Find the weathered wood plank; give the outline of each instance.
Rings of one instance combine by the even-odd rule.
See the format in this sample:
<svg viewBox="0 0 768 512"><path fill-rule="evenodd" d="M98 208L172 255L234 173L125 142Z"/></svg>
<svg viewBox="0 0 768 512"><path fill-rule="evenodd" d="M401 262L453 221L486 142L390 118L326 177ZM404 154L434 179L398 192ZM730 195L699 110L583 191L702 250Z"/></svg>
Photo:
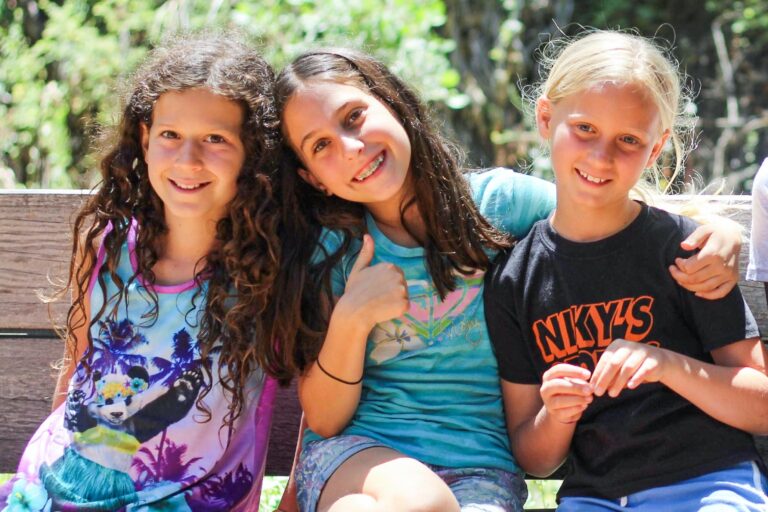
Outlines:
<svg viewBox="0 0 768 512"><path fill-rule="evenodd" d="M0 472L13 472L27 442L50 411L55 382L55 373L51 364L63 356L63 343L56 339L0 338L0 418L4 418L0 423Z"/></svg>
<svg viewBox="0 0 768 512"><path fill-rule="evenodd" d="M0 195L0 305L0 329L51 329L51 323L47 306L41 302L36 292L53 290L50 280L65 278L70 258L71 244L71 223L74 212L82 202L88 191L15 191L1 190ZM52 315L59 318L65 315L67 304L61 303L52 307Z"/></svg>

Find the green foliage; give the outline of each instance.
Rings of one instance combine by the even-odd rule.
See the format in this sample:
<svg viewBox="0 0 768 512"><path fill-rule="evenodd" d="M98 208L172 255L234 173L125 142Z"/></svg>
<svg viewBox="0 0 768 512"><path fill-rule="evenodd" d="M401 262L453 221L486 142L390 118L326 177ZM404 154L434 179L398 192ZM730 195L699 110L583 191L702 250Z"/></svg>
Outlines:
<svg viewBox="0 0 768 512"><path fill-rule="evenodd" d="M97 127L113 123L120 103L116 88L144 56L151 44L177 31L217 27L237 28L259 40L265 58L279 66L302 50L314 45L345 45L372 51L392 66L394 71L419 87L425 98L459 107L467 103L456 89L460 78L451 68L445 55L452 50L452 43L437 36L432 29L444 23L445 15L442 1L362 0L352 3L342 0L273 0L253 1L149 0L71 0L60 2L41 0L34 2L6 2L0 9L0 116L5 121L0 128L0 169L11 168L18 184L33 187L90 186L95 180L91 141Z"/></svg>
<svg viewBox="0 0 768 512"><path fill-rule="evenodd" d="M505 165L528 161L536 173L547 166L538 153L539 140L534 128L523 120L518 83L531 84L538 79L534 53L542 41L561 32L574 33L584 26L603 28L637 28L642 34L659 36L672 42L673 50L701 93L695 103L701 117L701 143L689 162L708 179L707 170L713 159L713 150L722 132L726 89L713 43L713 24L720 24L735 73L735 85L743 126L727 142L725 161L730 169L750 170L768 151L768 132L760 122L767 110L765 48L768 43L768 0L683 2L611 0L555 0L548 2L517 0L471 3L464 0L247 0L5 0L0 7L0 186L55 187L89 187L98 180L93 140L100 126L114 124L121 99L116 91L154 43L180 30L233 27L257 39L265 57L278 68L302 50L315 46L344 45L371 51L390 65L396 73L415 86L447 122L447 131L478 154L481 162ZM490 38L475 37L479 19ZM468 66L485 58L488 66ZM447 32L460 40L446 39Z"/></svg>
<svg viewBox="0 0 768 512"><path fill-rule="evenodd" d="M266 511L272 511L276 509L279 503L288 480L288 477L270 477L268 476L263 479L259 510Z"/></svg>

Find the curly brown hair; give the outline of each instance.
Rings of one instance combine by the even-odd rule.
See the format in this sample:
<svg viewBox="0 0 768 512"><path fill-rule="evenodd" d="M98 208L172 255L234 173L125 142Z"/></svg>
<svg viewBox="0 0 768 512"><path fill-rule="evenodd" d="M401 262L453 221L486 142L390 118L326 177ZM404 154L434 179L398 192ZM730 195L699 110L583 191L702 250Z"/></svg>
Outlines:
<svg viewBox="0 0 768 512"><path fill-rule="evenodd" d="M75 218L73 252L66 286L76 292L67 317L67 332L71 333L88 323L89 330L99 319L116 314L103 306L88 319L84 301L96 260L93 247L101 240L107 255L96 280L104 294L106 289L105 274L109 276L118 288L116 298L125 299L128 285L140 276L147 283L156 283L153 269L161 254L163 236L168 232L162 202L151 187L141 145L140 126L151 126L155 102L163 93L203 87L243 106L244 115L241 136L246 156L237 181L237 190L225 216L217 222L214 244L196 270L195 281L208 281L207 292L198 287L204 305L198 338L201 358L210 383L212 372L209 358L215 346L221 353L217 370L223 387L232 397L225 424L229 426L242 410L244 385L250 374L259 366L269 372L280 365L274 344L260 334L259 316L266 306L277 272L279 245L276 238L278 209L273 199L272 180L276 164L276 149L279 145L278 119L273 99L274 72L254 49L237 35L205 33L176 36L170 43L154 49L133 77L120 120L114 131L115 141L100 160L102 181ZM126 219L135 219L139 226L136 247L137 270L127 283L122 281L116 272L121 248L126 241L130 224ZM66 338L68 354L73 362L77 356L76 340L71 335ZM150 285L149 289L154 305L145 318L157 318L157 296ZM202 399L208 391L206 386L197 403L198 409L205 410ZM88 352L94 348L88 332Z"/></svg>
<svg viewBox="0 0 768 512"><path fill-rule="evenodd" d="M314 50L302 54L280 72L276 82L276 104L280 113L297 90L313 82L337 83L354 86L375 96L393 112L405 129L412 148L409 176L411 194L400 206L401 221L410 235L424 247L427 266L436 289L442 298L456 287L455 273L467 274L490 266L486 248L498 250L511 246L511 238L493 227L479 212L463 173L462 152L435 129L426 108L413 90L373 56L349 49L335 48ZM365 229L363 205L323 194L302 180L296 171L301 164L294 152L284 143L283 167L279 174L280 202L283 210L281 233L281 264L265 330L283 346L284 367L299 372L315 359L325 337L331 309L317 306L331 302L330 271L349 249L352 238L361 236ZM325 254L319 263L314 253L323 247L318 243L323 227L338 230L344 238L340 249L333 254ZM427 229L423 236L406 221L406 212L416 206Z"/></svg>

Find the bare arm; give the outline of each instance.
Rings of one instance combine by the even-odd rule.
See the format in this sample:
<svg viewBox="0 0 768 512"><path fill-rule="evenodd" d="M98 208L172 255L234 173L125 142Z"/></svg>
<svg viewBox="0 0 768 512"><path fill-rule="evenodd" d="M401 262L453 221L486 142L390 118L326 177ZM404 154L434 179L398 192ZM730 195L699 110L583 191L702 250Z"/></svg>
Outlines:
<svg viewBox="0 0 768 512"><path fill-rule="evenodd" d="M560 364L553 367L544 374L542 385L518 384L502 380L502 387L508 430L512 451L518 463L526 472L536 476L547 476L556 470L566 459L577 423L583 412L592 400L592 388L588 383L589 371L582 368L566 364Z"/></svg>
<svg viewBox="0 0 768 512"><path fill-rule="evenodd" d="M328 437L338 434L350 421L357 407L360 396L366 344L368 335L376 324L401 316L409 309L407 287L402 270L392 264L386 263L369 266L374 254L373 240L369 235L365 235L362 249L350 273L344 293L336 303L332 312L327 334L317 359L298 380L298 393L307 423L312 430L323 437Z"/></svg>
<svg viewBox="0 0 768 512"><path fill-rule="evenodd" d="M74 360L69 350L65 348L62 365L58 376L52 403L52 410L56 410L66 399L69 383L76 367L77 363L83 355L88 345L88 329L90 318L90 298L86 291L83 311L75 312L74 325L78 326L67 334L69 341L74 341L76 348L76 356ZM95 259L95 249L84 254L82 253L77 256L76 272L84 272L92 266L87 264L88 261ZM75 303L79 296L79 291L73 286L72 295L72 302ZM80 315L85 316L80 319Z"/></svg>
<svg viewBox="0 0 768 512"><path fill-rule="evenodd" d="M668 350L623 340L615 340L602 356L592 376L592 382L597 396L607 392L611 396L617 396L625 387L632 389L645 382L660 382L682 396L712 417L722 422L753 434L764 435L768 432L768 378L766 349L758 338L736 342L712 351L714 365Z"/></svg>

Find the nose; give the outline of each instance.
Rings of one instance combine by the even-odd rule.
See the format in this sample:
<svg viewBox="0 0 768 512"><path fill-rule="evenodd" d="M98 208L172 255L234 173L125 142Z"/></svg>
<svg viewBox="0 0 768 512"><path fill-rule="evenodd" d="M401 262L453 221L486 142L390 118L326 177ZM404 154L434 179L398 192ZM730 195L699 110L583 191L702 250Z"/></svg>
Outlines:
<svg viewBox="0 0 768 512"><path fill-rule="evenodd" d="M177 153L176 158L176 165L185 167L196 168L201 167L201 149L196 141L192 140L185 140L182 144Z"/></svg>
<svg viewBox="0 0 768 512"><path fill-rule="evenodd" d="M364 147L364 143L357 137L348 135L341 135L340 142L343 153L344 156L349 159L356 157Z"/></svg>
<svg viewBox="0 0 768 512"><path fill-rule="evenodd" d="M590 149L589 156L593 163L606 166L612 163L614 156L614 146L612 142L613 141L601 139L594 141Z"/></svg>

